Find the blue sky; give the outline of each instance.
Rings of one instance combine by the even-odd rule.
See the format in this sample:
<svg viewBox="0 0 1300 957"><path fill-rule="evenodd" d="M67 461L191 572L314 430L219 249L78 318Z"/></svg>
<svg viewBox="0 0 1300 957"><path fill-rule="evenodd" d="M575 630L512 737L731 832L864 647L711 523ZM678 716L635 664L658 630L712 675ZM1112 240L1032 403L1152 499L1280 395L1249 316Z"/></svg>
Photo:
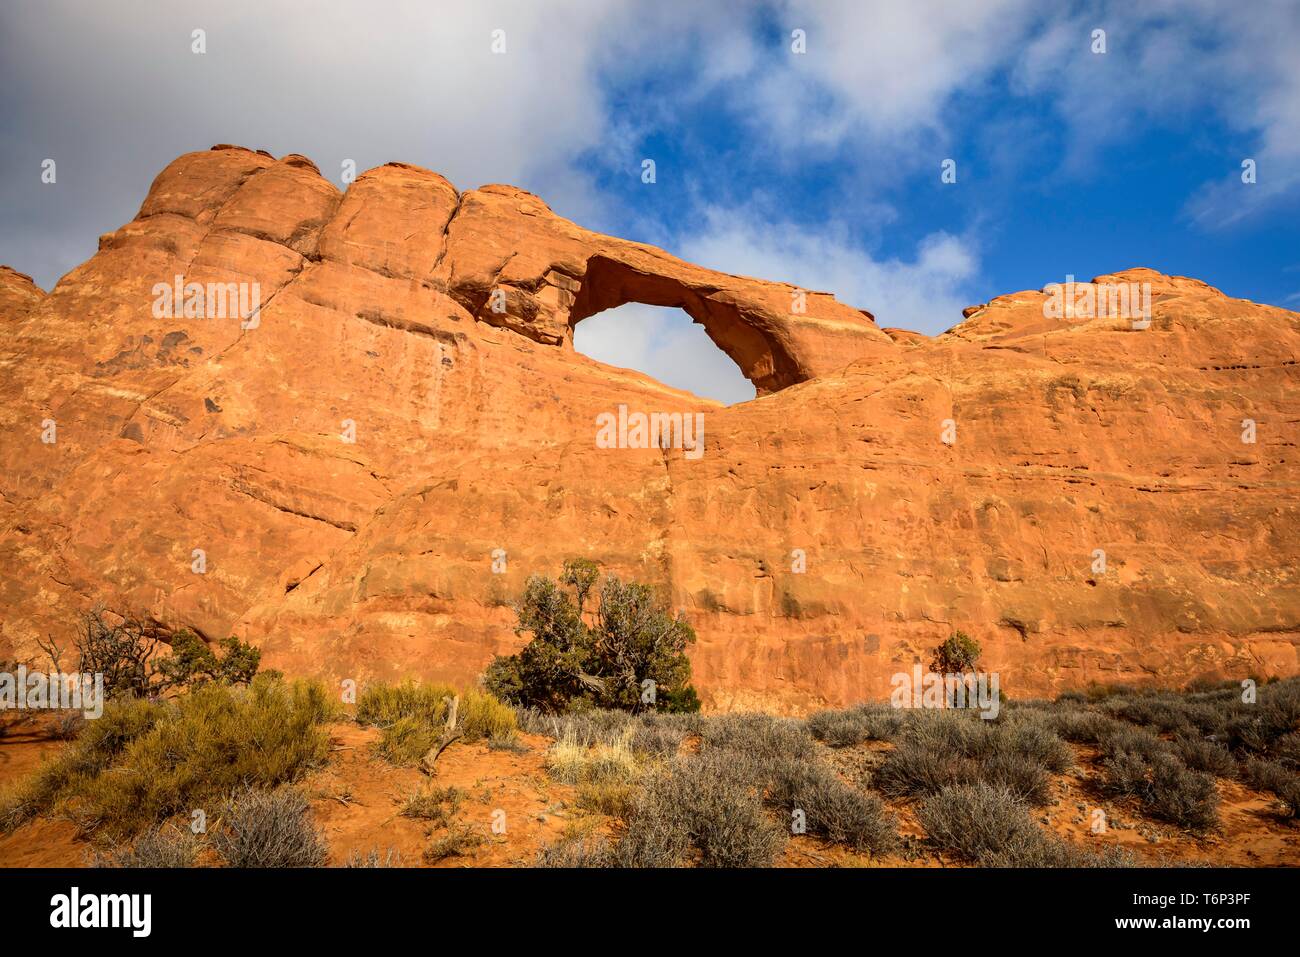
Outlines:
<svg viewBox="0 0 1300 957"><path fill-rule="evenodd" d="M960 308L1004 293L1141 265L1204 279L1233 295L1300 309L1300 3L1203 0L1042 4L1019 0L973 3L770 0L726 4L681 0L512 0L496 3L317 3L309 17L275 0L253 6L146 2L131 6L60 2L6 8L0 15L1 259L47 286L94 251L97 236L132 217L154 173L177 154L223 141L311 156L332 179L345 158L363 168L398 159L445 172L461 188L502 181L528 187L581 225L658 245L703 265L823 289L876 314L880 322L938 334L960 320ZM697 329L684 329L646 308L626 307L627 315L589 319L587 352L729 400L728 365ZM59 160L59 185L41 186L38 167L45 156ZM207 30L207 53L191 53L191 30ZM506 53L489 50L493 29L506 30ZM1257 183L1241 183L1241 162L1256 161ZM956 183L939 180L945 159L956 161ZM640 180L645 158L656 163L656 183ZM795 30L804 31L806 53L792 50ZM1094 52L1096 30L1105 30L1105 53Z"/></svg>
<svg viewBox="0 0 1300 957"><path fill-rule="evenodd" d="M1300 301L1300 213L1295 165L1300 159L1300 65L1280 63L1277 79L1265 67L1207 89L1182 69L1177 56L1151 63L1151 45L1169 45L1193 58L1211 48L1218 63L1248 62L1254 30L1238 38L1221 36L1215 17L1231 18L1228 5L1170 3L1168 16L1145 21L1107 17L1103 5L1084 5L1045 65L1028 66L1034 44L1067 21L1027 17L1024 32L991 30L981 55L998 65L924 100L931 109L914 123L875 116L872 94L836 85L836 77L808 83L810 108L774 134L769 114L754 113L751 83L767 69L798 71L786 37L761 16L750 37L754 68L713 87L708 96L680 97L691 81L680 77L613 76L608 98L628 125L639 130L637 150L658 163L658 183L642 185L636 168L611 170L598 150L582 161L608 202L601 228L688 253L706 251L723 267L743 269L747 260L768 261L754 249L789 250L790 269L839 279L824 257L799 255L802 234L811 233L887 272L939 284L933 306L965 305L1072 275L1084 277L1137 265L1204 278L1235 295L1293 307ZM876 312L882 322L938 333L961 317L908 302L888 289L888 276L842 280L830 290ZM1279 29L1278 46L1300 51L1300 5L1277 7L1271 22L1262 3L1250 17ZM954 255L923 269L925 247L947 239ZM800 135L801 124L814 131L830 117L843 125L831 136ZM1258 183L1241 183L1241 162L1256 159ZM1092 53L1092 29L1108 27L1105 53ZM941 162L956 160L957 183L941 183ZM719 232L739 242L731 262ZM1257 103L1271 96L1278 100L1262 120ZM812 32L806 57L816 57L819 34ZM880 298L853 299L876 284Z"/></svg>

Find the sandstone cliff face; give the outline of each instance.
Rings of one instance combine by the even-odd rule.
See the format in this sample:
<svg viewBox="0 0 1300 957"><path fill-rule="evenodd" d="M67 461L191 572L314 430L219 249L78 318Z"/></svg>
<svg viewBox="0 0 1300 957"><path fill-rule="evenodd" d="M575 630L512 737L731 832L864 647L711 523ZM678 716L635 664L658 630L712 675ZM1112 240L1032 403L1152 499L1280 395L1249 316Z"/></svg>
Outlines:
<svg viewBox="0 0 1300 957"><path fill-rule="evenodd" d="M233 632L263 645L268 666L334 678L409 675L471 681L493 654L518 648L509 603L530 573L554 573L566 557L590 556L612 571L655 583L696 625L695 680L709 706L800 710L888 694L889 681L958 627L976 636L1013 697L1103 681L1284 674L1300 671L1300 565L1297 368L1300 314L1229 298L1200 282L1136 269L1097 281L1151 283L1152 323L1139 331L1127 319L1045 319L1042 291L1000 296L936 339L890 329L828 295L704 270L646 246L592 233L554 215L539 198L505 185L459 192L439 174L395 163L365 173L343 195L306 160L226 147L180 157L158 176L138 215L46 295L14 271L0 268L0 614L0 659L34 657L36 637L71 632L77 610L99 603L217 638ZM629 301L684 308L757 386L759 399L726 408L574 353L572 327L587 316ZM623 405L634 411L704 413L704 450L598 448L596 418ZM184 283L258 285L255 317L200 318L158 309L157 287L180 276Z"/></svg>

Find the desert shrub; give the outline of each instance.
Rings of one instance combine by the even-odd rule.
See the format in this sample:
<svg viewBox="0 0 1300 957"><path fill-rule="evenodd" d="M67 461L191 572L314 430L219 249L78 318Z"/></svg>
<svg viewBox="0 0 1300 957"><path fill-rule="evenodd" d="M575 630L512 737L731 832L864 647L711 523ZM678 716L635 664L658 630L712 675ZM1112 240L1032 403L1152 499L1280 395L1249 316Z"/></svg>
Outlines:
<svg viewBox="0 0 1300 957"><path fill-rule="evenodd" d="M1258 756L1268 756L1276 744L1300 728L1300 679L1289 679L1281 682L1259 686L1257 703L1251 705L1239 704L1226 723L1225 736L1232 750L1243 750Z"/></svg>
<svg viewBox="0 0 1300 957"><path fill-rule="evenodd" d="M60 710L55 713L52 735L60 740L67 741L74 740L82 731L88 720L82 711L72 710ZM0 738L4 731L0 728Z"/></svg>
<svg viewBox="0 0 1300 957"><path fill-rule="evenodd" d="M57 671L69 670L77 673L102 675L104 696L111 698L121 696L142 696L148 694L150 683L149 663L155 655L164 633L160 625L129 615L116 624L107 618L102 607L83 614L71 650L75 659L65 670L63 661L65 650L52 638L38 641Z"/></svg>
<svg viewBox="0 0 1300 957"><path fill-rule="evenodd" d="M1235 698L1230 702L1214 701L1219 695L1205 695L1185 703L1183 713L1190 725L1203 736L1212 736L1217 738L1222 736L1232 709L1236 707L1239 699Z"/></svg>
<svg viewBox="0 0 1300 957"><path fill-rule="evenodd" d="M343 714L341 705L322 682L307 680L294 680L282 685L288 690L293 711L304 719L317 724L321 724L340 719ZM269 671L262 674L263 681L283 683L284 679L278 672Z"/></svg>
<svg viewBox="0 0 1300 957"><path fill-rule="evenodd" d="M589 746L579 741L571 734L556 742L547 753L548 772L558 780L578 787L577 803L582 808L616 816L624 816L630 811L638 782L642 773L629 742L631 731L612 744L599 743Z"/></svg>
<svg viewBox="0 0 1300 957"><path fill-rule="evenodd" d="M1291 678L1284 680L1265 684L1259 688L1259 703L1263 706L1264 718L1269 727L1275 730L1274 738L1295 730L1300 723L1300 678Z"/></svg>
<svg viewBox="0 0 1300 957"><path fill-rule="evenodd" d="M421 723L440 726L445 723L449 703L456 695L456 690L449 685L437 684L422 684L409 680L397 685L379 683L371 684L364 688L357 701L356 718L359 723L382 729L404 718L418 719Z"/></svg>
<svg viewBox="0 0 1300 957"><path fill-rule="evenodd" d="M1117 726L1102 736L1097 745L1103 757L1103 790L1115 795L1141 794L1146 786L1148 766L1160 756L1173 753L1170 745L1149 731L1118 721Z"/></svg>
<svg viewBox="0 0 1300 957"><path fill-rule="evenodd" d="M1124 683L1105 683L1092 681L1082 693L1074 693L1079 695L1075 700L1094 702L1100 702L1117 697L1130 695L1136 693L1135 687ZM1068 695L1061 695L1062 699Z"/></svg>
<svg viewBox="0 0 1300 957"><path fill-rule="evenodd" d="M1046 836L1033 821L1026 806L1007 790L981 782L945 788L925 799L918 808L918 818L930 841L938 847L972 863L979 863L994 855L1023 857L1042 851L1037 845L1046 840Z"/></svg>
<svg viewBox="0 0 1300 957"><path fill-rule="evenodd" d="M1095 705L1101 712L1124 721L1161 732L1188 735L1217 735L1222 733L1230 716L1240 706L1240 696L1229 689L1220 689L1192 694L1161 691L1130 692L1101 699Z"/></svg>
<svg viewBox="0 0 1300 957"><path fill-rule="evenodd" d="M616 576L608 576L600 585L594 625L587 625L583 615L588 596L600 578L595 565L587 560L568 561L560 577L554 580L532 576L517 607L517 634L532 634L529 642L517 655L496 657L483 676L486 689L503 700L557 714L575 707L598 707L638 712L647 708L666 711L698 710L699 700L689 685L690 665L685 650L695 639L695 633L683 616L670 617L647 585L621 582ZM655 689L652 705L643 701L645 682L652 682Z"/></svg>
<svg viewBox="0 0 1300 957"><path fill-rule="evenodd" d="M1226 778L1234 776L1236 772L1236 762L1228 750L1215 742L1205 740L1197 735L1179 735L1173 742L1174 751L1189 768Z"/></svg>
<svg viewBox="0 0 1300 957"><path fill-rule="evenodd" d="M439 743L442 735L442 728L431 725L414 716L400 718L381 729L380 739L375 749L378 755L395 766L409 766L415 764L432 748Z"/></svg>
<svg viewBox="0 0 1300 957"><path fill-rule="evenodd" d="M515 711L491 695L473 689L460 696L453 687L442 684L423 684L407 681L397 685L379 683L368 686L358 698L356 717L358 722L381 730L376 752L390 763L401 766L415 764L443 740L452 702L458 697L456 730L464 740L471 741L485 738L498 744L513 740L518 723Z"/></svg>
<svg viewBox="0 0 1300 957"><path fill-rule="evenodd" d="M888 755L872 776L872 785L886 795L895 798L935 793L945 788L969 782L975 772L966 758L959 754L936 752L914 743L903 743Z"/></svg>
<svg viewBox="0 0 1300 957"><path fill-rule="evenodd" d="M1295 770L1300 770L1300 732L1292 732L1278 738L1273 744L1273 752L1277 761L1283 765Z"/></svg>
<svg viewBox="0 0 1300 957"><path fill-rule="evenodd" d="M1136 865L1136 859L1129 853L1111 848L1095 852L1069 844L1034 824L1027 807L1008 790L982 782L942 790L926 798L918 809L918 817L932 844L966 861L988 867L1042 868L1129 867Z"/></svg>
<svg viewBox="0 0 1300 957"><path fill-rule="evenodd" d="M578 835L563 838L545 846L540 850L536 860L536 866L544 868L606 868L615 866L614 849L606 838L590 835Z"/></svg>
<svg viewBox="0 0 1300 957"><path fill-rule="evenodd" d="M1000 738L993 747L1023 756L1051 773L1063 773L1074 765L1074 753L1045 720L1037 716L1014 713L1009 719L997 723L995 735Z"/></svg>
<svg viewBox="0 0 1300 957"><path fill-rule="evenodd" d="M1285 808L1285 817L1300 817L1300 778L1294 770L1276 762L1248 756L1240 765L1240 776L1245 783L1256 790L1271 792L1280 799Z"/></svg>
<svg viewBox="0 0 1300 957"><path fill-rule="evenodd" d="M862 734L862 729L853 712L845 710L818 712L809 717L807 724L810 732L816 739L836 748L852 746L860 743L865 740Z"/></svg>
<svg viewBox="0 0 1300 957"><path fill-rule="evenodd" d="M1152 733L1142 728L1120 725L1117 729L1103 737L1099 743L1100 749L1103 755L1111 755L1123 752L1136 755L1148 762L1171 753L1170 745Z"/></svg>
<svg viewBox="0 0 1300 957"><path fill-rule="evenodd" d="M1269 730L1257 712L1240 712L1232 715L1226 722L1225 735L1229 747L1235 752L1241 752L1258 755L1267 751L1271 740Z"/></svg>
<svg viewBox="0 0 1300 957"><path fill-rule="evenodd" d="M1066 845L1067 850L1062 856L1062 863L1058 866L1078 868L1132 868L1146 866L1134 853L1126 849L1112 845L1103 847L1093 851Z"/></svg>
<svg viewBox="0 0 1300 957"><path fill-rule="evenodd" d="M94 866L104 868L187 868L195 866L200 843L191 831L168 826L141 836L129 847L116 849L95 857Z"/></svg>
<svg viewBox="0 0 1300 957"><path fill-rule="evenodd" d="M1164 732L1189 731L1194 727L1188 717L1184 703L1176 698L1159 695L1149 694L1133 698L1120 697L1106 701L1101 706L1103 711L1115 717L1140 726L1152 726Z"/></svg>
<svg viewBox="0 0 1300 957"><path fill-rule="evenodd" d="M807 728L799 722L760 714L735 714L712 717L701 725L701 749L698 755L681 755L650 775L628 814L628 830L618 848L620 859L639 866L675 866L696 861L709 865L760 866L770 862L783 845L796 809L803 812L809 833L876 855L897 846L896 827L878 799L850 787L822 762ZM777 812L776 822L763 812L765 805Z"/></svg>
<svg viewBox="0 0 1300 957"><path fill-rule="evenodd" d="M629 746L634 753L653 758L669 758L677 754L683 741L696 723L691 720L674 720L687 717L683 715L665 715L655 714L641 716L633 726Z"/></svg>
<svg viewBox="0 0 1300 957"><path fill-rule="evenodd" d="M986 721L962 712L937 711L921 713L913 717L873 776L873 784L885 794L897 797L936 793L942 789L981 782L1008 790L1018 799L1037 806L1051 803L1051 772L1060 772L1072 764L1072 755L1063 741L1032 717L1022 716L996 722Z"/></svg>
<svg viewBox="0 0 1300 957"><path fill-rule="evenodd" d="M543 734L552 737L560 737L561 722L568 716L549 713L527 706L514 705L514 710L519 728L529 734Z"/></svg>
<svg viewBox="0 0 1300 957"><path fill-rule="evenodd" d="M906 743L963 754L971 754L985 750L989 730L988 723L966 711L945 709L937 710L909 710L904 728L897 738L897 743Z"/></svg>
<svg viewBox="0 0 1300 957"><path fill-rule="evenodd" d="M560 714L547 712L532 707L516 707L515 711L520 727L531 733L542 734L558 740L570 736L585 744L612 743L623 738L635 717L627 712L594 708Z"/></svg>
<svg viewBox="0 0 1300 957"><path fill-rule="evenodd" d="M905 725L904 714L897 709L891 707L863 705L857 709L865 736L870 740L893 740L901 733Z"/></svg>
<svg viewBox="0 0 1300 957"><path fill-rule="evenodd" d="M1217 823L1218 796L1213 777L1200 771L1189 770L1177 756L1168 750L1158 751L1148 756L1134 750L1114 749L1108 753L1103 762L1103 789L1110 794L1135 796L1149 816L1195 831L1207 830Z"/></svg>
<svg viewBox="0 0 1300 957"><path fill-rule="evenodd" d="M484 842L482 834L470 824L452 824L441 834L433 840L423 854L424 862L432 864L437 863L449 857L466 855Z"/></svg>
<svg viewBox="0 0 1300 957"><path fill-rule="evenodd" d="M1068 707L1047 717L1055 733L1066 741L1081 744L1099 744L1103 739L1121 729L1124 725L1114 718L1092 711Z"/></svg>
<svg viewBox="0 0 1300 957"><path fill-rule="evenodd" d="M958 630L935 649L929 668L931 672L942 674L960 674L975 670L982 652L980 644L962 631Z"/></svg>
<svg viewBox="0 0 1300 957"><path fill-rule="evenodd" d="M1034 832L1024 831L1019 833L1003 848L982 855L978 863L987 867L1038 868L1125 868L1141 866L1139 860L1130 852L1114 846L1107 846L1094 850L1078 847L1039 829Z"/></svg>
<svg viewBox="0 0 1300 957"><path fill-rule="evenodd" d="M221 655L217 655L204 640L188 630L182 630L171 635L171 653L157 662L154 667L160 689L180 689L191 688L210 681L227 684L249 684L258 671L261 657L260 650L234 637L228 637L220 643Z"/></svg>
<svg viewBox="0 0 1300 957"><path fill-rule="evenodd" d="M1038 869L1076 866L1071 859L1072 848L1064 842L1048 835L1036 826L1032 831L1028 829L1018 831L1002 846L994 850L985 850L973 862L985 867L1003 868Z"/></svg>
<svg viewBox="0 0 1300 957"><path fill-rule="evenodd" d="M1153 762L1150 792L1145 801L1148 811L1155 817L1194 831L1205 831L1217 825L1218 794L1213 777L1202 772L1189 770L1178 758L1171 754L1162 756Z"/></svg>
<svg viewBox="0 0 1300 957"><path fill-rule="evenodd" d="M1103 758L1102 788L1105 793L1116 796L1144 795L1147 786L1148 778L1147 773L1148 763L1140 754L1126 751L1117 751Z"/></svg>
<svg viewBox="0 0 1300 957"><path fill-rule="evenodd" d="M806 727L798 721L761 714L728 714L711 717L702 728L702 745L703 749L730 750L739 752L759 762L769 762L781 759L814 760L816 753L813 740Z"/></svg>
<svg viewBox="0 0 1300 957"><path fill-rule="evenodd" d="M85 723L79 736L26 780L11 787L0 800L0 833L7 832L40 814L49 812L75 788L95 779L103 771L116 762L129 744L148 732L164 713L164 707L141 699L126 698L107 702L100 718Z"/></svg>
<svg viewBox="0 0 1300 957"><path fill-rule="evenodd" d="M814 737L832 747L839 748L853 746L869 740L889 740L900 732L903 726L903 717L897 709L879 706L862 706L848 710L825 711L812 715L807 722L809 730Z"/></svg>
<svg viewBox="0 0 1300 957"><path fill-rule="evenodd" d="M737 773L737 756L727 751L717 755L700 755L675 759L650 774L635 803L616 852L620 865L640 867L675 867L693 863L711 867L760 867L770 865L785 844L785 833L764 811L760 790L747 773Z"/></svg>
<svg viewBox="0 0 1300 957"><path fill-rule="evenodd" d="M399 813L404 817L433 822L440 825L448 825L458 811L465 795L461 790L453 786L435 787L417 793L408 798Z"/></svg>
<svg viewBox="0 0 1300 957"><path fill-rule="evenodd" d="M788 822L796 810L804 812L808 832L822 836L834 843L846 845L857 851L880 855L895 849L899 843L896 825L878 798L851 787L823 764L785 760L776 770L767 796L769 802L779 808Z"/></svg>
<svg viewBox="0 0 1300 957"><path fill-rule="evenodd" d="M295 780L326 761L329 737L318 726L317 713L305 704L313 699L280 681L258 678L248 688L206 684L186 695L164 703L120 702L93 723L65 756L46 769L37 785L45 789L46 806L57 800L85 832L96 831L113 838L128 837L172 815L219 801L239 786L272 787Z"/></svg>
<svg viewBox="0 0 1300 957"><path fill-rule="evenodd" d="M1009 751L1001 750L989 754L981 760L972 760L971 780L979 780L992 786L1006 789L1018 799L1032 806L1044 806L1050 803L1052 795L1050 777L1045 769L1028 756Z"/></svg>
<svg viewBox="0 0 1300 957"><path fill-rule="evenodd" d="M517 729L517 720L513 709L493 696L479 691L469 690L461 699L458 716L458 728L467 740L489 739L495 741L504 741L513 738Z"/></svg>
<svg viewBox="0 0 1300 957"><path fill-rule="evenodd" d="M1045 769L1028 757L1007 751L992 751L976 757L928 749L916 743L906 743L892 751L877 769L872 780L873 785L888 796L901 797L936 793L942 789L980 782L1007 790L1020 800L1040 807L1051 802L1050 777Z"/></svg>
<svg viewBox="0 0 1300 957"><path fill-rule="evenodd" d="M364 854L354 850L350 853L343 866L347 868L394 868L403 866L401 855L395 848L390 847L382 851L374 847Z"/></svg>
<svg viewBox="0 0 1300 957"><path fill-rule="evenodd" d="M1128 727L1107 735L1101 742L1103 757L1102 789L1107 793L1121 796L1130 795L1136 797L1148 815L1195 831L1207 830L1217 823L1218 796L1213 777L1200 771L1189 769L1171 745L1145 729ZM1212 755L1202 754L1201 758L1212 759Z"/></svg>
<svg viewBox="0 0 1300 957"><path fill-rule="evenodd" d="M257 868L319 867L326 865L329 852L322 835L313 824L308 801L299 789L287 787L273 790L251 788L242 791L227 802L221 828L212 833L211 842L216 851L229 866Z"/></svg>

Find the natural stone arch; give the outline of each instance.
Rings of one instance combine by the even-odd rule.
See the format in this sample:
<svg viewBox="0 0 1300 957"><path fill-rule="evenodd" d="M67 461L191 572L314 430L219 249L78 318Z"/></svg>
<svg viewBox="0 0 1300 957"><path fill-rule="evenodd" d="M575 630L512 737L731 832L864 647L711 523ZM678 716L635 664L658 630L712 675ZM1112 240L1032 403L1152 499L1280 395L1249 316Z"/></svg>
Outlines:
<svg viewBox="0 0 1300 957"><path fill-rule="evenodd" d="M767 334L746 312L744 305L727 296L720 287L688 283L676 276L643 270L623 261L600 255L591 256L569 311L570 330L585 318L630 303L681 309L702 326L714 344L732 359L760 395L776 391L811 377L800 365L779 337Z"/></svg>

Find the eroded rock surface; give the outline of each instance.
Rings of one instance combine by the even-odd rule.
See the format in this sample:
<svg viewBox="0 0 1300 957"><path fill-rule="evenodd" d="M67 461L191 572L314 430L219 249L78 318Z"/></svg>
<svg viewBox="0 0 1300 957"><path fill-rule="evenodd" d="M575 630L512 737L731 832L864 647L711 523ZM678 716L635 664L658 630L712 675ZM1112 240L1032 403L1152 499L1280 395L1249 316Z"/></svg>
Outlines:
<svg viewBox="0 0 1300 957"><path fill-rule="evenodd" d="M647 246L589 232L555 215L539 198L505 185L461 192L437 173L397 163L369 171L342 194L305 158L222 147L178 158L158 176L135 220L101 239L99 252L45 295L21 274L0 268L0 510L0 658L36 658L36 637L70 634L79 610L98 603L217 638L233 632L264 645L267 665L331 678L412 675L471 681L494 654L519 647L509 606L530 573L554 573L565 558L583 556L659 587L696 625L695 678L708 705L798 710L889 694L889 681L958 627L978 637L1012 697L1089 683L1296 673L1300 626L1298 314L1227 297L1201 282L1135 269L1096 281L1150 283L1152 323L1139 331L1126 318L1047 319L1040 290L998 297L937 338L877 328L870 316L821 293L705 270ZM685 309L755 384L760 398L727 408L573 352L573 324L629 300ZM706 451L598 448L596 418L623 405L645 412L703 412ZM257 314L207 318L158 311L158 284L257 288Z"/></svg>

